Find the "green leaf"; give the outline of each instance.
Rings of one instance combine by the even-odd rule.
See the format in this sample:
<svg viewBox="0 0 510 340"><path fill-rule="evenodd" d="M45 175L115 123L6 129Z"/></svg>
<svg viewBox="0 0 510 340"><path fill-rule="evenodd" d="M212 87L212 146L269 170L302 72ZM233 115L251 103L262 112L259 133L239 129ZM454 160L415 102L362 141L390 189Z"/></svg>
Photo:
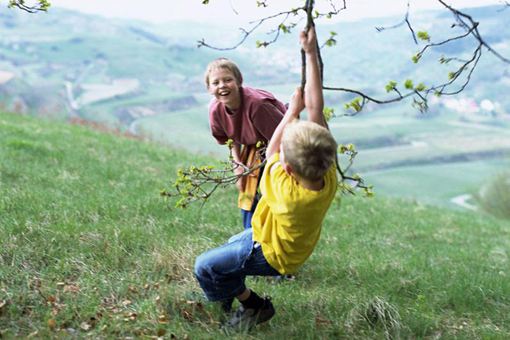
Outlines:
<svg viewBox="0 0 510 340"><path fill-rule="evenodd" d="M422 54L418 53L414 55L413 55L412 59L413 63L418 63L419 59L420 61L421 55Z"/></svg>
<svg viewBox="0 0 510 340"><path fill-rule="evenodd" d="M424 83L419 83L415 88L416 91L422 91L426 90L426 87Z"/></svg>
<svg viewBox="0 0 510 340"><path fill-rule="evenodd" d="M279 29L283 31L285 33L290 33L290 29L288 28L289 27L283 24L280 24L279 27Z"/></svg>
<svg viewBox="0 0 510 340"><path fill-rule="evenodd" d="M396 86L397 86L397 82L392 80L393 81L389 81L387 85L385 86L386 92L390 92L394 90L395 90Z"/></svg>
<svg viewBox="0 0 510 340"><path fill-rule="evenodd" d="M46 0L41 0L39 1L41 10L45 11L51 6L50 2L49 2Z"/></svg>
<svg viewBox="0 0 510 340"><path fill-rule="evenodd" d="M367 187L368 188L364 188L364 190L366 197L373 197L374 195L374 191L373 193L372 189Z"/></svg>
<svg viewBox="0 0 510 340"><path fill-rule="evenodd" d="M329 38L325 43L328 47L332 47L332 46L336 45L337 42L336 41L334 38Z"/></svg>
<svg viewBox="0 0 510 340"><path fill-rule="evenodd" d="M417 37L421 40L429 42L430 41L430 37L428 33L425 31L420 31L418 32L417 33Z"/></svg>
<svg viewBox="0 0 510 340"><path fill-rule="evenodd" d="M405 88L411 90L409 89L413 89L414 85L412 80L411 79L407 79L404 84Z"/></svg>
<svg viewBox="0 0 510 340"><path fill-rule="evenodd" d="M323 112L324 117L327 123L334 115L334 109L329 107L324 107Z"/></svg>
<svg viewBox="0 0 510 340"><path fill-rule="evenodd" d="M350 107L352 107L355 111L356 112L360 112L362 108L361 105L361 98L356 98L350 103Z"/></svg>
<svg viewBox="0 0 510 340"><path fill-rule="evenodd" d="M266 47L270 44L264 41L257 40L256 43L256 47L258 48L262 47Z"/></svg>

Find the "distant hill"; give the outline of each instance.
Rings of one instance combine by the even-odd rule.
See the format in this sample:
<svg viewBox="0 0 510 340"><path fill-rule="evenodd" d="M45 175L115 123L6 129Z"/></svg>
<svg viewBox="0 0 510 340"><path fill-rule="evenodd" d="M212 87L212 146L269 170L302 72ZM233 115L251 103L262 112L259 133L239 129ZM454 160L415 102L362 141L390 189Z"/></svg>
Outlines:
<svg viewBox="0 0 510 340"><path fill-rule="evenodd" d="M228 46L235 43L239 36L237 28L226 25L183 23L155 25L137 21L114 20L52 7L49 12L32 15L18 11L8 10L0 12L0 72L12 74L19 82L0 80L0 102L4 107L44 114L59 107L64 115L77 115L122 126L131 122L124 116L118 118L119 107L124 113L131 106L153 109L163 102L191 95L196 96L197 104L204 105L202 76L206 63L220 55L226 55L237 61L245 74L246 83L261 86L291 85L299 80L300 60L295 35L283 35L277 43L265 49L255 49L254 40L263 37L263 30L234 52L221 52L204 48L196 49L196 40L204 38L213 45ZM446 78L449 68L437 64L440 55L472 49L473 41L467 40L438 47L416 66L409 59L419 48L413 44L408 28L404 27L377 33L375 26L389 26L400 19L394 18L370 19L352 23L321 24L319 35L325 39L331 30L338 33L336 47L323 49L326 84L359 89L376 96L385 97L384 86L391 79L401 83L408 78L427 83L434 79ZM506 67L493 67L493 59L489 56L481 64L465 94L477 100L488 98L506 107L510 102L500 89L508 85L510 76ZM494 44L502 54L510 52L510 28L499 24L507 19L508 14L497 10L497 6L474 8L467 11L481 21L480 29L487 42ZM442 12L427 12L413 19L416 30L428 30L433 38L439 39L455 32L449 28L453 18ZM340 107L350 96L329 92L330 105ZM29 88L44 88L49 92L45 103L31 98L37 94ZM277 93L287 97L286 86ZM395 105L401 111L407 105ZM16 106L13 97L23 104Z"/></svg>
<svg viewBox="0 0 510 340"><path fill-rule="evenodd" d="M220 56L226 56L236 61L243 70L245 84L268 89L284 102L300 80L300 55L295 32L281 35L277 43L265 48L255 48L255 41L268 39L264 30L234 51L218 51L196 47L196 41L203 38L211 44L223 47L234 45L240 37L240 30L228 24L179 22L158 25L132 20L114 20L51 7L50 12L31 15L20 11L4 10L0 17L0 109L62 119L77 118L100 123L198 153L226 157L226 148L215 144L210 135L207 117L207 106L210 99L203 83L203 73L208 61ZM510 148L510 68L483 50L483 57L468 86L461 94L453 97L431 98L429 111L421 115L409 102L386 105L368 105L363 113L355 117L334 118L329 124L339 143L356 143L360 152L352 170L366 175L368 181L376 185L376 192L407 197L417 197L430 203L455 207L454 198L474 194L491 175L507 167ZM401 21L401 16L352 22L322 23L318 26L320 38L325 39L332 31L336 32L337 46L322 48L325 85L352 88L382 99L389 97L384 88L391 79L401 84L407 79L428 84L434 81L444 81L455 65L438 63L442 55L469 58L475 42L469 39L437 47L415 65L410 58L424 45L415 45L406 25L379 33L374 27L389 27ZM509 21L510 11L501 11L498 5L466 10L480 23L478 28L485 39L504 56L510 57L510 26L502 24ZM427 30L434 41L453 36L459 29L450 27L454 20L448 12L430 11L411 17L415 30ZM326 105L334 108L340 116L343 112L343 105L354 97L345 93L326 92Z"/></svg>

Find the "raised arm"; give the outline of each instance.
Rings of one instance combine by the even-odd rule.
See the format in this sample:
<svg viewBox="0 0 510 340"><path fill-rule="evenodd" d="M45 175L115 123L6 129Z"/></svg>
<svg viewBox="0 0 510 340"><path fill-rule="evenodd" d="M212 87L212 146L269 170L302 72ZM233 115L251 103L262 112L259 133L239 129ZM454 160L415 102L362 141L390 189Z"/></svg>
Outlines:
<svg viewBox="0 0 510 340"><path fill-rule="evenodd" d="M304 108L304 104L303 100L302 91L299 86L295 91L290 101L289 106L283 118L275 130L267 147L266 152L266 158L269 159L274 153L279 152L282 136L284 130L288 123L289 123L293 120L298 118L300 113Z"/></svg>
<svg viewBox="0 0 510 340"><path fill-rule="evenodd" d="M302 31L300 35L300 41L306 57L306 80L304 100L306 108L308 112L308 120L316 123L327 128L323 113L324 103L321 78L320 79L320 74L318 58L316 34L314 27L310 27L308 32Z"/></svg>
<svg viewBox="0 0 510 340"><path fill-rule="evenodd" d="M306 82L303 101L302 89L298 87L291 99L289 107L284 117L276 129L268 145L266 152L266 157L270 158L274 153L279 151L283 131L288 123L294 119L298 118L301 111L306 106L308 113L308 120L316 123L322 126L327 127L323 114L324 103L319 69L316 38L315 30L312 26L307 32L300 32L300 41L306 56Z"/></svg>

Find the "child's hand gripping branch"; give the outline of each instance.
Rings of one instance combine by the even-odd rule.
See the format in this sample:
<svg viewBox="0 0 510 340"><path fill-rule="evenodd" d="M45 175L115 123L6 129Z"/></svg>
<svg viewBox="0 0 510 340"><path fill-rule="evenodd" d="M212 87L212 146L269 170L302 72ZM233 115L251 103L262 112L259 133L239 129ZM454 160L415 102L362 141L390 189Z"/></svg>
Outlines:
<svg viewBox="0 0 510 340"><path fill-rule="evenodd" d="M324 127L327 127L323 114L324 103L322 89L322 83L320 77L317 49L317 44L315 28L311 27L308 31L302 31L300 34L300 42L306 56L306 82L304 96L303 100L302 89L298 86L292 97L287 112L275 131L270 141L266 151L266 157L269 159L274 153L279 151L283 132L288 123L298 118L301 111L306 107L308 114L308 120Z"/></svg>
<svg viewBox="0 0 510 340"><path fill-rule="evenodd" d="M314 27L310 27L307 31L302 31L300 35L300 42L305 53L306 59L306 74L305 97L305 103L308 114L308 120L318 124L324 127L327 127L323 113L324 103L322 87L322 82L320 76L317 48L316 32Z"/></svg>

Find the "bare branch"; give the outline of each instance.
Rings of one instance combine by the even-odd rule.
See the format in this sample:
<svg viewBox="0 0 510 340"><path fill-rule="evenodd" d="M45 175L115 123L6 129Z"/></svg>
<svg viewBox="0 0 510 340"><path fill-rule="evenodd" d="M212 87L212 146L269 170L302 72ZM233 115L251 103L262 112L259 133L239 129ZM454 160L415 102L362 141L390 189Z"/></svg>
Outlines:
<svg viewBox="0 0 510 340"><path fill-rule="evenodd" d="M331 8L331 10L327 12L323 13L316 11L314 14L315 19L322 18L320 17L325 17L329 19L337 15L342 11L347 9L346 2L346 0L342 0L342 6L338 9L333 0L328 0L329 4Z"/></svg>
<svg viewBox="0 0 510 340"><path fill-rule="evenodd" d="M235 9L233 4L232 0L230 0L230 6L233 12L237 15L239 15L238 11Z"/></svg>
<svg viewBox="0 0 510 340"><path fill-rule="evenodd" d="M406 13L403 20L401 22L391 26L387 27L376 27L376 30L379 32L390 29L394 29L402 26L405 24L411 32L413 40L414 40L415 44L418 44L418 39L417 41L416 35L412 26L409 19L409 16L410 4L408 0Z"/></svg>
<svg viewBox="0 0 510 340"><path fill-rule="evenodd" d="M338 87L333 87L325 86L324 89L352 93L358 95L362 100L349 106L355 109L355 112L347 115L354 115L360 112L369 101L378 104L387 104L397 102L410 97L414 97L413 104L421 111L428 109L427 98L430 93L438 95L454 95L463 91L469 83L472 75L482 55L482 48L484 47L497 58L506 63L510 63L510 60L500 54L485 41L478 30L479 24L470 16L448 5L442 0L437 0L453 14L456 21L452 28L458 26L464 29L464 33L442 41L433 43L428 43L413 57L413 61L418 62L421 57L425 54L427 50L469 37L473 37L477 43L470 58L466 60L454 57L447 58L442 57L439 62L444 64L454 60L462 63L455 71L448 73L449 80L441 84L432 85L427 88L413 89L406 94L402 94L395 85L392 89L397 95L388 99L377 99L366 94L361 91L354 90ZM409 20L409 2L408 5L408 10L403 21L396 25L384 28L378 28L378 31L394 28L407 24L416 43L416 35ZM450 90L451 87L460 84L457 90ZM465 80L461 81L460 77L466 72ZM429 39L426 33L425 38Z"/></svg>
<svg viewBox="0 0 510 340"><path fill-rule="evenodd" d="M265 164L265 160L261 161L265 153L265 147L258 148L257 156L260 161L257 165L250 167L234 161L232 154L231 143L229 144L230 153L228 162L222 162L221 167L207 166L190 166L187 168L178 170L178 177L172 184L170 189L161 191L160 195L164 197L173 198L177 197L179 198L175 205L181 208L185 208L191 203L198 201L206 202L213 194L217 189L227 187L236 183L240 177L246 176L262 168ZM237 176L234 171L242 166L243 172Z"/></svg>
<svg viewBox="0 0 510 340"><path fill-rule="evenodd" d="M447 63L454 60L462 63L457 69L449 74L449 81L426 87L422 83L419 89L408 89L411 90L403 94L395 85L392 89L396 96L386 99L377 99L359 90L348 89L343 87L323 86L324 90L340 91L355 94L360 97L359 102L352 103L351 107L356 109L354 114L359 113L367 103L386 104L397 102L411 97L415 98L414 103L423 101L424 105L419 106L420 110L426 107L427 96L431 93L439 95L450 95L457 94L464 90L471 79L471 75L478 64L482 53L481 47L483 47L503 62L510 63L509 59L501 55L484 40L478 30L479 23L473 20L471 16L452 7L441 0L436 0L452 13L456 21L452 28L457 26L464 29L464 33L438 42L428 43L412 58L416 63L427 51L471 36L479 43L474 48L472 57L466 60L455 57L442 57L439 63ZM236 45L226 48L217 48L205 43L203 39L199 41L199 45L219 50L232 50L244 43L249 36L266 21L282 16L285 17L274 31L270 32L275 35L271 41L257 42L258 47L267 46L277 41L282 30L288 30L294 27L297 23L285 24L291 15L296 15L301 11L306 12L307 28L314 24L314 19L336 15L346 8L346 0L341 1L343 6L338 9L333 0L328 0L331 10L325 13L320 13L314 9L315 2L311 0L306 0L304 6L272 15L250 23L255 25L248 30L241 28L243 36ZM418 37L423 40L429 40L428 34L420 36L423 32L416 34L410 20L410 3L408 0L406 14L401 22L389 27L375 27L380 32L389 29L393 29L405 25L410 31L414 42L418 44ZM321 74L321 79L324 72L324 67L320 51L328 42L332 45L337 42L332 36L318 49ZM301 50L302 64L301 86L305 86L306 81L305 76L306 65L303 52ZM256 2L260 6L267 6L266 0ZM460 83L458 90L450 90L451 87L456 85ZM467 71L464 81L459 78ZM509 2L505 0L505 6L510 6Z"/></svg>
<svg viewBox="0 0 510 340"><path fill-rule="evenodd" d="M503 7L502 8L498 10L498 12L502 12L508 9L509 7L510 9L510 2L506 1L503 1L501 2Z"/></svg>
<svg viewBox="0 0 510 340"><path fill-rule="evenodd" d="M50 5L49 1L45 0L38 0L36 5L27 5L24 0L9 0L9 4L8 7L11 8L15 7L16 8L20 9L29 13L35 13L41 11L47 11L47 10L50 6Z"/></svg>
<svg viewBox="0 0 510 340"><path fill-rule="evenodd" d="M284 24L290 15L297 15L298 11L303 9L303 7L299 8L281 12L249 23L254 25L251 28L247 30L243 28L238 28L241 30L242 34L241 40L233 46L221 48L213 46L205 42L205 38L198 41L198 47L207 47L216 50L224 51L229 50L235 49L244 43L250 35L260 27L266 21L280 17L285 16L285 18L279 26L278 30L275 31L279 34L281 25ZM277 36L270 43L266 42L261 43L260 45L265 47L277 40ZM295 26L295 23L290 24Z"/></svg>
<svg viewBox="0 0 510 340"><path fill-rule="evenodd" d="M485 47L490 52L495 56L502 61L506 63L510 63L510 59L504 57L492 48L482 37L478 29L479 23L474 21L472 17L454 8L447 4L442 0L438 0L442 5L452 12L457 19L459 23L465 27L473 35L480 45ZM469 22L467 23L462 19L465 19Z"/></svg>
<svg viewBox="0 0 510 340"><path fill-rule="evenodd" d="M396 81L390 81L385 90L392 95L387 98L381 99L367 94L360 90L322 85L323 90L340 91L359 96L346 106L356 112L343 114L350 116L358 114L369 102L377 104L389 104L412 98L413 105L423 112L428 109L428 98L429 94L444 95L454 95L463 91L470 82L472 75L480 60L484 49L503 62L510 63L509 59L501 55L485 41L478 30L479 24L471 16L452 7L441 0L436 0L454 15L455 23L451 27L459 27L463 29L462 33L441 41L431 42L427 32L415 32L410 19L410 4L408 0L406 13L402 21L393 26L385 27L375 27L379 32L400 27L406 25L410 31L414 42L418 45L418 39L426 40L427 44L413 57L413 61L417 62L429 51L441 46L470 37L474 39L476 43L471 56L467 58L451 57L443 57L438 61L442 64L447 64L453 61L459 63L455 71L449 73L448 81L430 86L426 86L422 83L415 86L411 80L406 80L405 85L406 91L399 89ZM241 175L245 176L262 167L265 162L258 166L252 168L234 162L231 155L230 162L226 163L223 169L216 169L212 167L190 167L185 170L181 170L172 190L160 193L166 197L180 197L177 205L183 207L194 201L201 200L205 202L218 188L223 187L236 183ZM282 31L286 33L298 23L288 23L289 19L302 11L306 13L307 23L306 28L314 26L315 19L324 17L328 18L339 13L346 8L346 1L342 0L343 8L337 8L332 0L328 0L332 10L323 14L314 10L315 0L306 0L305 5L296 9L285 11L251 22L253 26L248 30L241 28L243 35L240 41L232 47L224 48L218 48L205 43L204 38L199 43L199 47L203 46L218 50L232 50L244 43L248 37L264 23L277 18L283 18L275 29L269 33L274 35L272 40L256 44L260 46L267 46L277 41ZM353 164L354 159L357 154L353 144L339 146L338 152L349 158L347 166L341 166L337 155L336 164L340 177L339 186L343 192L354 194L357 189L363 189L368 196L372 195L372 187L365 184L361 176L348 174ZM337 33L332 33L329 44L324 43L318 50L318 55L322 82L324 70L324 66L321 55L321 47L333 45L337 42L334 37ZM302 61L302 74L301 81L303 88L306 82L306 64L303 51L301 51ZM256 2L260 6L267 7L266 0L261 0ZM241 166L243 170L240 176L234 172ZM505 0L505 7L510 7L510 3Z"/></svg>

